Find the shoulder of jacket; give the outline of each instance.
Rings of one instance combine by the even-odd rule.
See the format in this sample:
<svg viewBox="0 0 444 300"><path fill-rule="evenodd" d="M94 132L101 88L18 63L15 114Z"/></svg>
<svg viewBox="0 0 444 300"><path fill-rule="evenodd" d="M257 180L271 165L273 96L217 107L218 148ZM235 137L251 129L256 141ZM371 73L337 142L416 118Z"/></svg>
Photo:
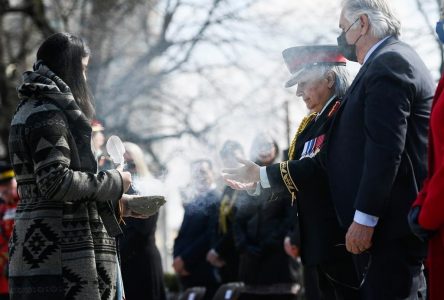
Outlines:
<svg viewBox="0 0 444 300"><path fill-rule="evenodd" d="M19 107L11 123L11 126L18 125L25 125L30 117L39 113L48 112L53 112L57 111L62 112L61 109L54 104L43 100L28 99L23 101L26 101L21 105Z"/></svg>
<svg viewBox="0 0 444 300"><path fill-rule="evenodd" d="M341 104L342 99L337 98L333 101L332 105L327 112L327 118L329 119L334 116L339 109L339 108Z"/></svg>

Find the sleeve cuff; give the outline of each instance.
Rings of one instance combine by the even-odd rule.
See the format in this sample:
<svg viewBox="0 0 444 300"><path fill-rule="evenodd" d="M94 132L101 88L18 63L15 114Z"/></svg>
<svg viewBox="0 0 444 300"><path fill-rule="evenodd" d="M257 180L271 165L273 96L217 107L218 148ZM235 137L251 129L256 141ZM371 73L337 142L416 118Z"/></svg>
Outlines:
<svg viewBox="0 0 444 300"><path fill-rule="evenodd" d="M255 190L247 190L247 193L251 196L259 196L261 193L261 183L259 182L257 182Z"/></svg>
<svg viewBox="0 0 444 300"><path fill-rule="evenodd" d="M379 218L380 217L373 216L356 210L355 213L354 217L354 221L359 224L371 227L375 227L377 225Z"/></svg>
<svg viewBox="0 0 444 300"><path fill-rule="evenodd" d="M262 187L263 188L269 188L271 187L266 170L266 167L260 167L260 184Z"/></svg>

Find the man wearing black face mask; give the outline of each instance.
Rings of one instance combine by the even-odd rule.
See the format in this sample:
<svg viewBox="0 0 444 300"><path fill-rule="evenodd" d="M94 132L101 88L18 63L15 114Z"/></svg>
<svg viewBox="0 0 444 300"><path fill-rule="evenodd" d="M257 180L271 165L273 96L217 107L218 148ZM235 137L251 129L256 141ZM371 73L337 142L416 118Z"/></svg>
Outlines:
<svg viewBox="0 0 444 300"><path fill-rule="evenodd" d="M346 236L346 247L351 253L358 254L369 249L372 261L366 274L366 281L360 290L364 299L416 299L422 282L421 260L425 255L426 246L409 232L406 215L409 207L415 198L426 175L426 158L428 122L433 91L433 84L428 71L419 57L411 47L398 40L401 25L391 11L387 0L344 0L339 25L343 32L338 38L338 45L346 58L360 63L362 67L344 98L342 108L333 127L327 152L327 170L339 218L349 227ZM359 270L368 264L359 254L355 259Z"/></svg>
<svg viewBox="0 0 444 300"><path fill-rule="evenodd" d="M341 226L347 228L346 249L355 255L355 265L361 277L359 288L361 299L418 299L418 293L425 292L424 276L421 269L427 246L411 233L407 220L407 214L426 176L428 124L434 88L429 72L420 58L412 48L399 40L400 23L389 7L389 0L343 0L339 26L344 31L338 38L338 45L346 58L360 63L362 67L343 99L330 131L326 145L315 157L284 162L284 172L279 164L261 168L251 162L243 161L244 166L235 170L226 170L225 178L232 187L241 189L250 188L256 183L275 192L284 189L289 181L295 190L304 190L320 168L327 172L332 199Z"/></svg>

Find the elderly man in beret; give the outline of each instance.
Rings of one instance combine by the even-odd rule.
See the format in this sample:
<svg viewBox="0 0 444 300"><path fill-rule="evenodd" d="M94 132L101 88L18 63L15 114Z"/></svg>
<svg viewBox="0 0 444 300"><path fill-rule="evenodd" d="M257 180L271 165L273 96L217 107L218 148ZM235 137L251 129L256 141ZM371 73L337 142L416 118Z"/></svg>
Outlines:
<svg viewBox="0 0 444 300"><path fill-rule="evenodd" d="M277 178L283 183L284 191L279 194L281 198L291 198L287 205L293 204L295 215L294 233L284 240L284 247L288 255L295 257L299 247L304 270L305 295L308 300L329 299L358 299L357 287L358 283L351 255L344 247L346 229L340 226L330 194L327 175L321 168L317 170L310 181L300 191L295 185L290 172L288 162L277 164L280 171ZM302 160L316 156L325 146L327 133L330 129L333 119L341 104L342 99L349 85L348 73L346 69L346 60L337 47L332 45L294 47L284 50L283 54L284 60L292 76L285 86L289 87L297 85L296 95L304 101L309 113L302 121L290 145L288 157L290 161ZM257 185L256 195L260 193L260 185ZM240 188L235 183L233 188ZM295 240L300 237L300 244ZM245 160L246 165L251 163Z"/></svg>
<svg viewBox="0 0 444 300"><path fill-rule="evenodd" d="M284 246L288 255L292 256L292 250L297 244L295 237L300 238L300 252L304 268L304 278L306 298L310 300L315 299L357 299L357 292L355 288L357 280L351 256L345 249L344 244L345 229L340 227L331 198L326 173L321 170L315 175L313 180L303 190L297 191L288 171L288 165L282 164L282 174L288 174L285 184L288 195L293 199L296 216L295 232L285 240ZM289 160L300 160L306 157L313 157L324 147L327 133L349 85L349 76L346 66L346 59L339 51L338 46L328 45L304 46L289 48L283 51L283 58L292 76L285 86L289 87L297 85L296 96L302 99L310 113L302 120L289 148Z"/></svg>

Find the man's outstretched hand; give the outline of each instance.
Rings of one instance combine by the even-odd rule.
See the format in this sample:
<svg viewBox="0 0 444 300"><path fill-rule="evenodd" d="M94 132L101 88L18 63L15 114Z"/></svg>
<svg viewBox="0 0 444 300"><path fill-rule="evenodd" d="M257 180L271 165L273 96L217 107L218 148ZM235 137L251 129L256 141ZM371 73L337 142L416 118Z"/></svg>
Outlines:
<svg viewBox="0 0 444 300"><path fill-rule="evenodd" d="M236 168L227 168L222 170L222 174L226 184L234 189L241 190L248 190L255 189L257 184L260 180L260 167L255 163L249 160L238 158L238 160L241 166Z"/></svg>

